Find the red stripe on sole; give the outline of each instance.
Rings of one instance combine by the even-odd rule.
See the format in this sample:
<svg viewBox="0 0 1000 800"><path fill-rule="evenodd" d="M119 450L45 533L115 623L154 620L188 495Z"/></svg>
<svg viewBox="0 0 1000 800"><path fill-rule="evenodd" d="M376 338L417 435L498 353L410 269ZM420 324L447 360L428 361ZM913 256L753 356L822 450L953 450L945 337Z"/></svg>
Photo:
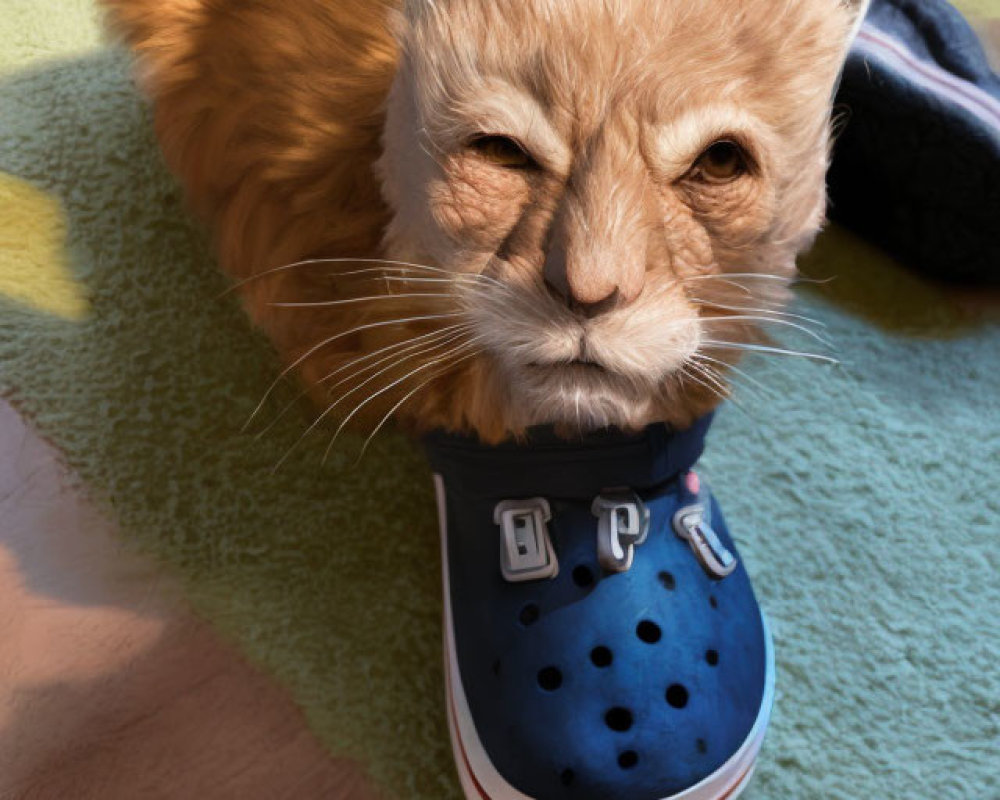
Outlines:
<svg viewBox="0 0 1000 800"><path fill-rule="evenodd" d="M467 775L480 796L481 800L492 800L478 781L469 761L461 735L457 716L452 698L451 679L446 664L446 689L448 696L447 706L454 733L454 739L456 743Z"/></svg>

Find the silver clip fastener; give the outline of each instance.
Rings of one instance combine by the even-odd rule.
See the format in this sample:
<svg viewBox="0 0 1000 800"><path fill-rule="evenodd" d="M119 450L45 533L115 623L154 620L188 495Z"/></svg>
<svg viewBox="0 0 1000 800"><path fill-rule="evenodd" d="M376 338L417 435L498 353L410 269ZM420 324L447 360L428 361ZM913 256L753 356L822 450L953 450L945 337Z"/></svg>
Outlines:
<svg viewBox="0 0 1000 800"><path fill-rule="evenodd" d="M673 516L673 527L678 536L687 541L700 564L711 577L721 579L731 574L738 564L737 559L723 544L712 528L703 504L699 503L681 508Z"/></svg>
<svg viewBox="0 0 1000 800"><path fill-rule="evenodd" d="M500 501L494 509L494 522L501 527L501 571L506 581L517 582L555 577L558 573L558 562L546 524L552 517L547 499L537 497L528 499Z"/></svg>
<svg viewBox="0 0 1000 800"><path fill-rule="evenodd" d="M634 548L644 542L648 535L650 524L650 511L633 490L626 488L605 489L593 501L591 511L598 519L598 559L603 568L612 572L625 572L631 567L634 555Z"/></svg>

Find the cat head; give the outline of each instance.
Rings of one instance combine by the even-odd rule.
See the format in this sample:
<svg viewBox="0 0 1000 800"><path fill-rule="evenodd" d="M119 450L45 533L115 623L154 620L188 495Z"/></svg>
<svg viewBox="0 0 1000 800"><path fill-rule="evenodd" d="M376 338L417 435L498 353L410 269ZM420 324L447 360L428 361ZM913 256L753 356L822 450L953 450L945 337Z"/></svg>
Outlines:
<svg viewBox="0 0 1000 800"><path fill-rule="evenodd" d="M475 394L497 398L482 411L512 429L536 422L634 427L662 419L684 423L714 402L723 369L747 342L759 341L758 330L794 273L794 256L810 244L824 217L831 95L862 7L825 0L702 2L694 0L530 0L514 3L467 0L411 0L397 25L403 56L389 100L380 175L392 216L385 242L388 258L440 267L459 277L454 285L482 362Z"/></svg>
<svg viewBox="0 0 1000 800"><path fill-rule="evenodd" d="M792 324L777 311L793 275L795 254L809 244L823 220L832 92L846 51L865 9L861 0L388 0L104 0L115 26L138 53L140 82L154 102L156 129L169 166L181 177L193 207L211 224L222 266L237 278L246 306L331 418L373 419L376 427L393 413L412 427L472 430L491 441L541 422L572 430L613 424L631 429L659 419L682 426L710 408L725 392L725 371L748 346L760 346L765 328Z"/></svg>

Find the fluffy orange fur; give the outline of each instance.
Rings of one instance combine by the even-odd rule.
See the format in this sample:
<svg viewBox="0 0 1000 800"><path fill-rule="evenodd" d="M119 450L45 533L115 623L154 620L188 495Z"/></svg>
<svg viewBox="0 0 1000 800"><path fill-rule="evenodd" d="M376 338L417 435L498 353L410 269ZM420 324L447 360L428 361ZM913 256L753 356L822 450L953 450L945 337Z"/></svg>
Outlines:
<svg viewBox="0 0 1000 800"><path fill-rule="evenodd" d="M631 429L658 419L682 426L719 401L726 367L741 354L737 345L762 341L762 301L783 301L796 254L810 243L823 219L831 94L861 3L836 0L607 0L495 2L454 0L106 0L113 24L137 53L140 83L154 103L156 130L168 163L182 180L194 209L214 230L221 266L238 280L247 309L330 416L379 423L391 412L416 429L442 426L495 440L541 422L581 428L612 424ZM740 172L715 181L706 165L714 142L737 150Z"/></svg>

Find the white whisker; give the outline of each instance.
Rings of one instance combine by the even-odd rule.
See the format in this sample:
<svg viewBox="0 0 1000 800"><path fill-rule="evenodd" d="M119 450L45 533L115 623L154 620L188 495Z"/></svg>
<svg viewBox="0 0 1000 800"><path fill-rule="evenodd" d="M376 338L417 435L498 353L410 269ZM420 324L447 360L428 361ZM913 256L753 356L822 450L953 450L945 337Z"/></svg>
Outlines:
<svg viewBox="0 0 1000 800"><path fill-rule="evenodd" d="M364 407L378 397L411 377L415 374L460 353L484 338L480 336L467 341L447 352L419 366L370 395L353 409L340 423L324 455L325 460L341 432L351 419Z"/></svg>
<svg viewBox="0 0 1000 800"><path fill-rule="evenodd" d="M448 367L435 373L408 392L384 415L366 439L355 463L359 463L364 456L371 441L396 411L417 392L438 378L448 373L457 364L481 354L484 350L478 349L460 358L448 365Z"/></svg>
<svg viewBox="0 0 1000 800"><path fill-rule="evenodd" d="M757 313L773 315L795 319L824 328L827 327L825 323L815 319L794 313L768 308L762 308L728 305L708 299L693 297L688 298L696 304L727 310L751 313Z"/></svg>
<svg viewBox="0 0 1000 800"><path fill-rule="evenodd" d="M757 425L758 421L743 405L735 400L727 390L727 394L721 394L711 386L703 381L687 370L693 368L697 369L697 365L693 364L691 361L687 361L682 368L682 372L689 379L700 385L721 400L726 402ZM698 370L700 374L705 374L699 370Z"/></svg>
<svg viewBox="0 0 1000 800"><path fill-rule="evenodd" d="M719 396L727 398L731 397L731 389L714 369L707 365L689 361L689 365L714 386L718 389Z"/></svg>
<svg viewBox="0 0 1000 800"><path fill-rule="evenodd" d="M340 332L320 342L312 347L290 364L284 368L267 390L243 427L244 432L252 422L274 390L285 377L312 355L324 347L341 338L366 330L415 322L461 317L465 315L461 311L447 314L427 315L387 320L364 324L345 331Z"/></svg>
<svg viewBox="0 0 1000 800"><path fill-rule="evenodd" d="M714 376L726 386L728 399L733 400L733 388L738 388L758 402L772 396L760 382L753 379L745 373L720 360L714 359L702 353L694 353L691 357L692 361L700 365L702 369ZM759 392L744 384L737 384L730 376L724 376L720 367L727 367L732 371L742 376L755 385L761 388L763 392ZM716 366L707 362L713 362Z"/></svg>
<svg viewBox="0 0 1000 800"><path fill-rule="evenodd" d="M352 367L374 358L386 352L391 354L385 358L391 358L412 349L425 340L433 341L447 336L450 332L469 327L464 324L457 324L387 345L353 359L333 370L316 382L313 386L319 386L342 372ZM268 433L286 413L310 393L310 388L304 389L290 402L254 437L258 440ZM386 360L381 358L376 364L370 365L367 369ZM355 376L366 370L354 373Z"/></svg>
<svg viewBox="0 0 1000 800"><path fill-rule="evenodd" d="M721 400L727 400L727 395L721 393L714 387L707 383L695 374L689 371L690 363L688 363L683 366L681 371L686 375L686 377L699 385Z"/></svg>
<svg viewBox="0 0 1000 800"><path fill-rule="evenodd" d="M804 358L833 364L841 363L835 358L815 353L791 350L755 344L728 342L709 340L703 340L702 344L714 349L721 349L740 350L744 351Z"/></svg>
<svg viewBox="0 0 1000 800"><path fill-rule="evenodd" d="M778 281L784 283L790 283L796 280L793 276L792 278L766 273L744 272L745 273L731 272L721 272L716 274L689 276L681 279L682 283L710 280L758 279L765 280Z"/></svg>
<svg viewBox="0 0 1000 800"><path fill-rule="evenodd" d="M407 293L378 295L342 299L327 301L297 302L272 302L267 304L272 307L291 308L320 307L330 307L392 299L435 298L455 299L454 293Z"/></svg>
<svg viewBox="0 0 1000 800"><path fill-rule="evenodd" d="M408 277L397 275L386 275L384 274L380 277L373 278L370 280L382 280L386 282L420 283L454 283L459 279L467 277L470 278L475 277L487 280L489 276L479 276L478 274L470 273L468 275L462 274L458 274L453 278L414 276Z"/></svg>
<svg viewBox="0 0 1000 800"><path fill-rule="evenodd" d="M308 427L275 465L273 471L277 470L291 454L294 449L331 414L336 407L345 399L386 372L413 359L447 345L449 342L438 342L432 345L421 348L391 363L369 377L364 381L343 394L335 401L327 406ZM460 331L454 338L464 335Z"/></svg>
<svg viewBox="0 0 1000 800"><path fill-rule="evenodd" d="M459 330L441 338L433 340L433 344L423 346L403 358L398 357L414 348L411 346L395 352L365 367L350 374L328 387L328 393L347 382L390 360L397 359L391 364L375 373L363 382L354 387L348 392L340 397L333 405L337 405L340 401L368 383L376 377L413 358L452 343L457 339L468 335L469 326L462 325Z"/></svg>
<svg viewBox="0 0 1000 800"><path fill-rule="evenodd" d="M694 360L703 360L709 362L734 373L752 384L760 390L766 398L774 398L776 394L763 383L736 366L729 363L712 357L700 352L696 352L690 357Z"/></svg>
<svg viewBox="0 0 1000 800"><path fill-rule="evenodd" d="M488 281L496 281L492 277L473 273L456 273L443 268L404 261L374 258L360 258L337 257L333 258L310 258L267 269L249 276L235 283L219 295L224 296L258 279L281 272L306 266L343 263L375 263L381 266L358 270L353 270L337 273L336 276L350 276L380 271L390 271L405 272L411 270L422 271L451 276L460 275L468 279L480 279Z"/></svg>
<svg viewBox="0 0 1000 800"><path fill-rule="evenodd" d="M721 272L716 274L692 276L681 279L681 282L691 282L707 280L750 279L770 280L790 284L808 283L813 284L823 284L831 282L833 278L821 279L808 278L802 275L796 275L789 277L769 273L747 272Z"/></svg>
<svg viewBox="0 0 1000 800"><path fill-rule="evenodd" d="M702 317L701 322L706 324L708 323L738 321L751 321L770 324L780 325L798 330L811 337L826 347L833 349L832 343L820 334L803 325L788 320L752 315L725 315L727 316L706 317Z"/></svg>
<svg viewBox="0 0 1000 800"><path fill-rule="evenodd" d="M744 285L733 280L728 280L718 276L717 282L731 286L739 290L749 298L753 298L755 297L752 291ZM712 277L710 276L697 276L694 278L682 279L679 283L683 284L689 281L693 281L699 278Z"/></svg>
<svg viewBox="0 0 1000 800"><path fill-rule="evenodd" d="M374 280L394 280L406 282L427 281L437 281L451 283L455 283L464 281L476 283L499 283L495 278L479 273L460 273L438 268L424 267L436 275L442 274L449 277L411 276L407 274L412 270L408 267L381 266L356 270L342 271L334 273L328 277L350 277L362 275L375 275Z"/></svg>

